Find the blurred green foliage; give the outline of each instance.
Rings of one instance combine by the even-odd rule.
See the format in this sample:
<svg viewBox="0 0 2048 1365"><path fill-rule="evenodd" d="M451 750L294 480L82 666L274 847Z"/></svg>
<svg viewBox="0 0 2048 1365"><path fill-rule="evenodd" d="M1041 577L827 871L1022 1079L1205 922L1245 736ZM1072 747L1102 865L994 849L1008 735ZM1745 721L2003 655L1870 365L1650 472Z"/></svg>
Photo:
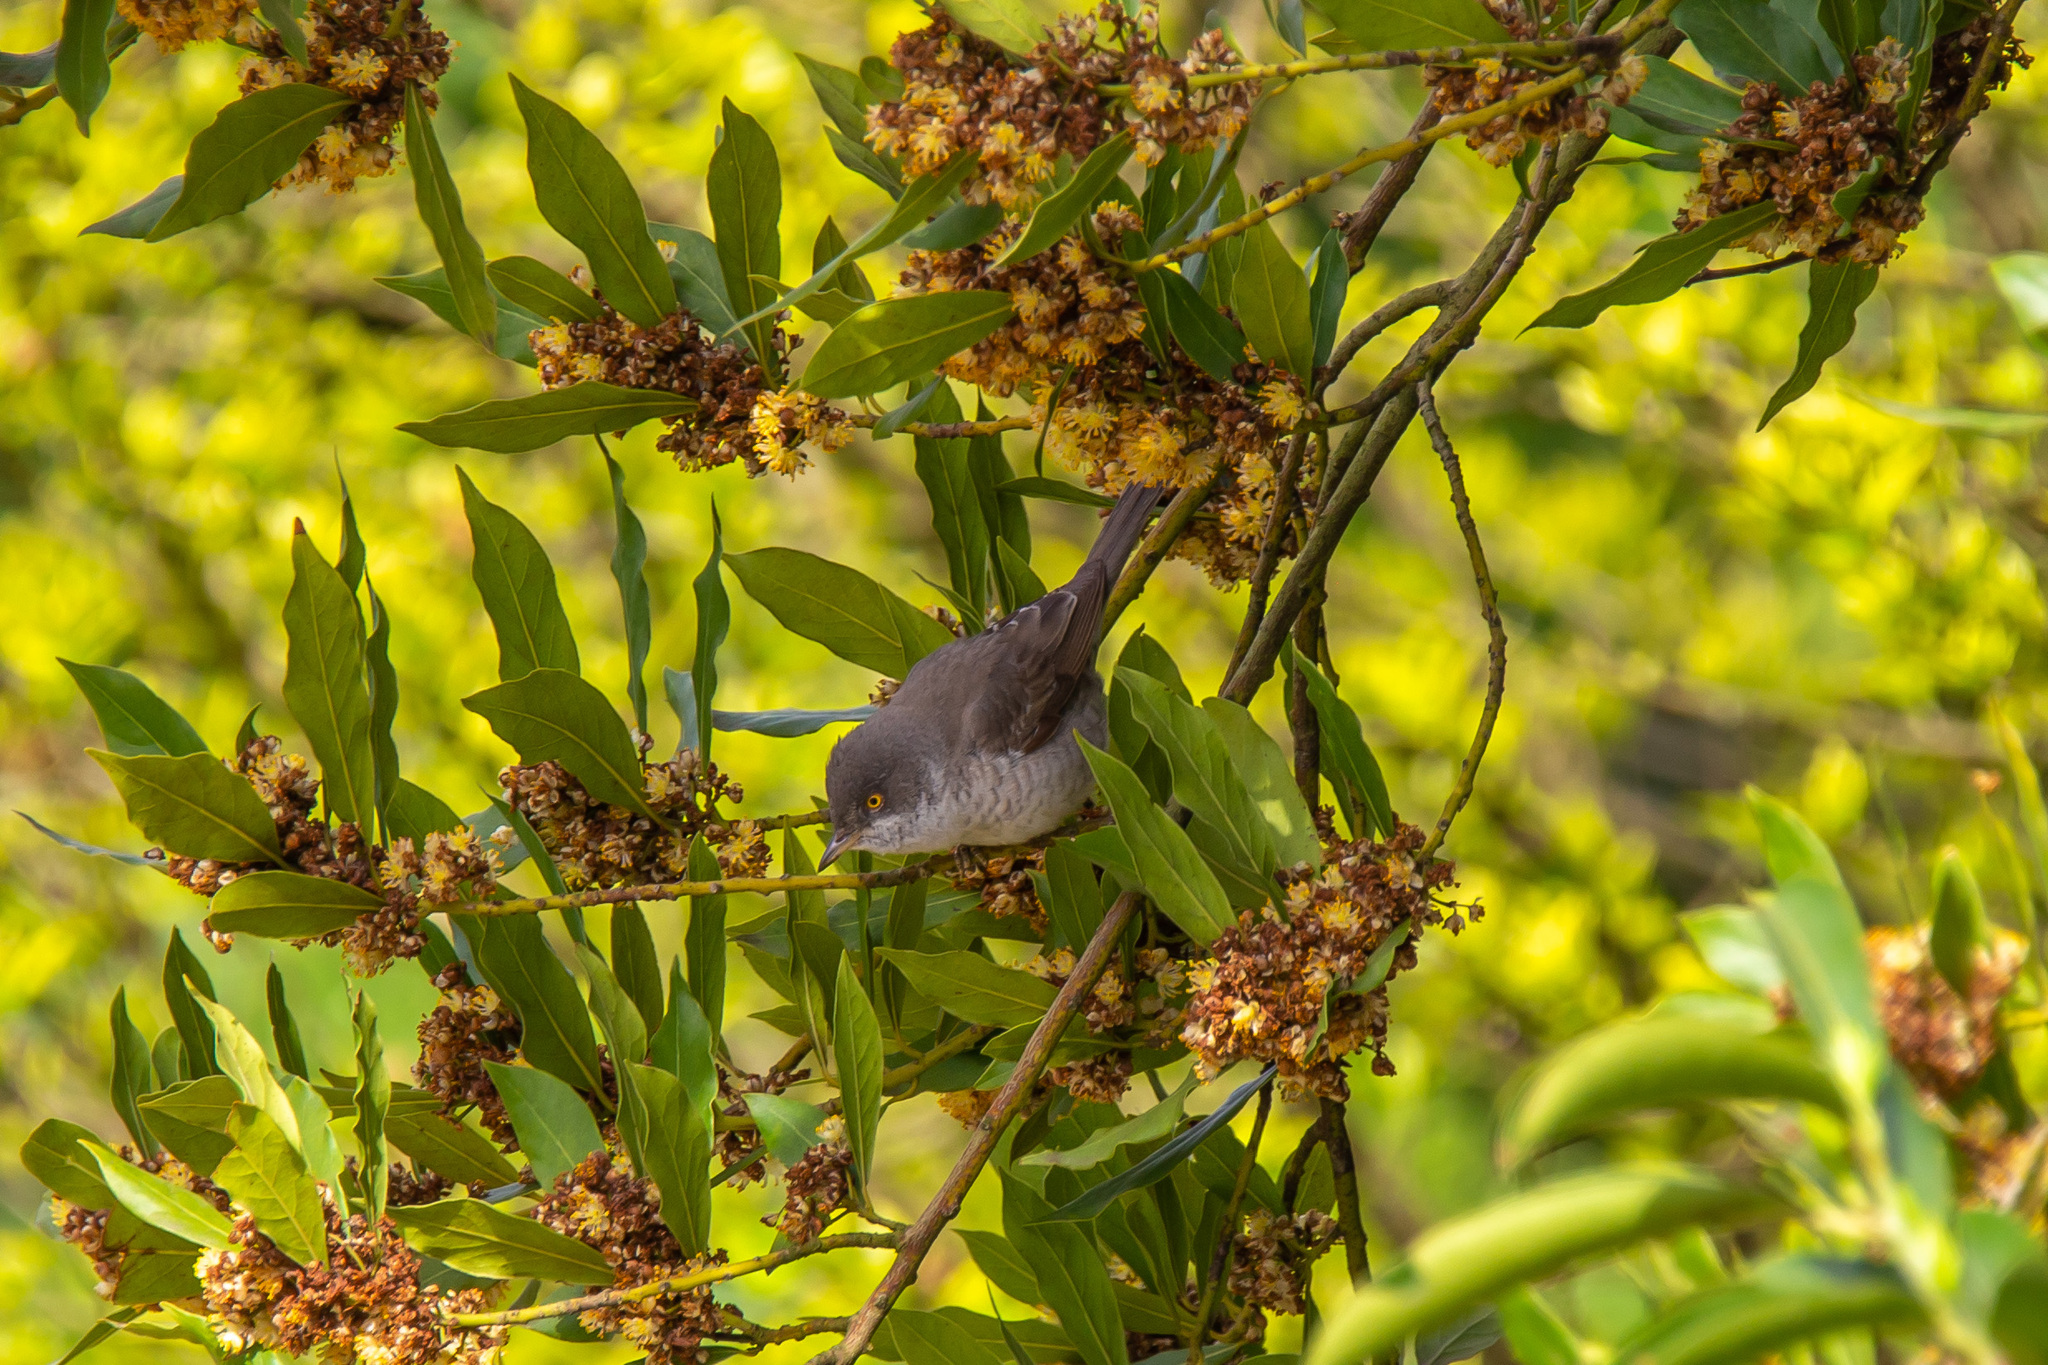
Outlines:
<svg viewBox="0 0 2048 1365"><path fill-rule="evenodd" d="M1739 789L1753 781L1791 801L1833 844L1865 913L1897 922L1924 912L1934 851L1954 841L1984 874L1994 919L2013 913L1995 838L1971 770L1999 765L1981 710L1995 696L2029 737L2048 733L2039 570L2048 531L2030 424L1930 409L2048 410L2045 319L2030 309L2025 257L1992 271L2004 254L2048 246L2048 82L2023 73L1966 141L1844 352L1815 391L1759 434L1754 420L1791 361L1804 290L1787 274L1724 282L1566 332L1515 333L1556 297L1610 275L1634 245L1665 230L1684 181L1629 165L1593 170L1443 393L1511 633L1508 701L1475 798L1448 847L1488 914L1397 987L1392 1079L1356 1078L1372 1232L1390 1243L1495 1191L1492 1096L1539 1048L1670 991L1717 988L1676 926L1678 909L1737 898L1762 868ZM450 456L393 427L531 384L371 279L433 264L404 175L366 182L350 197L295 193L161 246L77 234L175 172L189 138L234 94L234 53L215 44L166 59L143 47L124 55L89 141L54 107L0 134L0 801L83 839L130 847L118 801L82 751L96 733L57 656L136 670L223 747L251 703L276 727L292 520L333 545L342 468L365 521L371 571L392 612L407 773L465 810L508 754L455 700L495 677ZM564 102L617 152L659 220L707 225L699 188L723 96L759 116L784 150L786 254L828 212L864 224L884 201L828 155L795 50L847 63L918 20L910 4L551 1L432 7L459 45L437 124L486 251L559 255L532 205L507 70ZM0 840L0 1150L52 1112L107 1130L105 1000L124 982L145 1017L166 930L197 919L190 897L149 873L76 857L10 820ZM1330 577L1334 656L1404 815L1434 812L1478 713L1485 639L1439 471L1417 431L1397 455ZM688 581L706 557L715 495L730 549L794 544L861 567L909 596L945 568L902 442L852 445L795 482L677 474L643 429L616 450L649 533L655 663L686 664L694 627ZM465 455L463 467L547 541L591 678L622 695L625 653L610 576L610 487L589 441L524 456ZM1347 321L1470 252L1513 197L1512 177L1447 144L1351 286ZM86 1264L30 1227L42 1192L9 1162L0 1171L0 1362L50 1360L96 1315ZM1296 178L1407 125L1414 79L1361 74L1284 94L1247 182ZM855 705L872 679L785 632L740 597L719 704L749 708ZM1241 607L1182 566L1167 569L1130 619L1170 645L1199 693L1221 674ZM830 733L792 741L729 735L719 756L748 786L747 813L802 809L820 789ZM334 953L280 954L318 1060L342 1061L346 1008ZM749 1307L843 1311L874 1273L867 1254L736 1290ZM1580 1279L1566 1315L1606 1336L1643 1314L1644 1295L1618 1272ZM957 1129L926 1106L927 1147L878 1196L888 1212L913 1210L949 1160ZM370 983L398 1066L432 989L405 967ZM1034 503L1044 577L1058 582L1093 531L1083 510ZM981 1305L980 1279L944 1241L921 1290L935 1301ZM53 5L0 8L0 50L29 51L55 39ZM258 1009L263 957L251 947L210 965L237 1010ZM2048 1054L2038 1030L2018 1035L2019 1070L2036 1104L2048 1097ZM511 1360L548 1359L552 1343L516 1333ZM129 1341L108 1350L134 1360L190 1350ZM1240 37L1265 31L1254 4L1231 9ZM1290 1144L1309 1116L1281 1110L1275 1130ZM1396 355L1413 320L1366 357ZM651 911L664 957L678 929Z"/></svg>

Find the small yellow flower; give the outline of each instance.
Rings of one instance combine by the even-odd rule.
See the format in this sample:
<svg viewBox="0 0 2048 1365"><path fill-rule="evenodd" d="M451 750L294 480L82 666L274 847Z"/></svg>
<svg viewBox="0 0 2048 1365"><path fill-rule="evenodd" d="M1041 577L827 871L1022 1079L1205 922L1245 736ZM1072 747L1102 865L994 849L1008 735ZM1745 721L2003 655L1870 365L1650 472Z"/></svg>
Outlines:
<svg viewBox="0 0 2048 1365"><path fill-rule="evenodd" d="M1265 384L1261 391L1261 409L1283 429L1291 430L1309 415L1310 407L1294 384L1276 379Z"/></svg>
<svg viewBox="0 0 2048 1365"><path fill-rule="evenodd" d="M1181 93L1167 76L1156 73L1148 73L1141 76L1133 88L1132 103L1142 112L1149 115L1156 115L1178 107L1182 102Z"/></svg>
<svg viewBox="0 0 2048 1365"><path fill-rule="evenodd" d="M330 65L330 81L335 87L353 94L367 94L377 89L383 82L389 66L387 59L367 48L355 48L335 56Z"/></svg>

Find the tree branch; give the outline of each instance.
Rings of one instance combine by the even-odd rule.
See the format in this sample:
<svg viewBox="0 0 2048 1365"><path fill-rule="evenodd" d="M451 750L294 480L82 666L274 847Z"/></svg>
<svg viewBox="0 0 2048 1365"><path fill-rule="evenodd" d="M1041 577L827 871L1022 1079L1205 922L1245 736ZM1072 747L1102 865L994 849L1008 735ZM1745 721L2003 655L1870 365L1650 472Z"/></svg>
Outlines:
<svg viewBox="0 0 2048 1365"><path fill-rule="evenodd" d="M1371 1281L1367 1236L1363 1223L1356 1168L1356 1160L1348 1129L1346 1110L1343 1101L1322 1097L1318 1124L1322 1130L1322 1140L1330 1154L1334 1181L1337 1191L1338 1223L1345 1247L1347 1268L1354 1285Z"/></svg>

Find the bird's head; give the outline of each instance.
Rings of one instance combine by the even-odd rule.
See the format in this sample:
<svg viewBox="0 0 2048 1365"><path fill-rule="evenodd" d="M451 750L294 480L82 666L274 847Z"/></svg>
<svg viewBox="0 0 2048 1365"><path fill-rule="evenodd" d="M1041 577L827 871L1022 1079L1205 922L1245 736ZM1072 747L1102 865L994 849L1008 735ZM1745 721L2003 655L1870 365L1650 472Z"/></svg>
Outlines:
<svg viewBox="0 0 2048 1365"><path fill-rule="evenodd" d="M930 802L931 767L920 754L919 736L900 733L901 728L879 723L884 717L878 716L848 732L834 747L826 769L826 787L833 834L820 867L828 865L841 854L855 849L887 854L931 851L918 842L923 813Z"/></svg>

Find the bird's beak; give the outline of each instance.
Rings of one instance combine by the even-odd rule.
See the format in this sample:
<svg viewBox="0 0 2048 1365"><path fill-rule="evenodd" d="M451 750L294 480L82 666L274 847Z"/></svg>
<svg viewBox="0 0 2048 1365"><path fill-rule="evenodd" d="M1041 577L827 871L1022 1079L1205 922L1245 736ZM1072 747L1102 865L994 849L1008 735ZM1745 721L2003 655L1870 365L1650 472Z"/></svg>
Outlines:
<svg viewBox="0 0 2048 1365"><path fill-rule="evenodd" d="M825 849L818 865L821 871L831 866L838 857L852 846L857 837L856 833L850 831L843 834L836 834Z"/></svg>

